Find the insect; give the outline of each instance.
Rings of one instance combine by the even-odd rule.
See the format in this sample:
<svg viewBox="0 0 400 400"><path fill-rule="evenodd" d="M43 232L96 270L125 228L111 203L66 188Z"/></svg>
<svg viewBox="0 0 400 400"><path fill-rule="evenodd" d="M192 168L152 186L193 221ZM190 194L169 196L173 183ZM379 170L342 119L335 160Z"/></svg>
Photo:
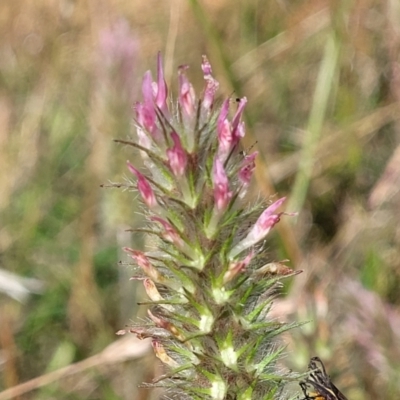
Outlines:
<svg viewBox="0 0 400 400"><path fill-rule="evenodd" d="M321 360L317 357L313 357L310 361L308 368L310 373L308 378L304 381L299 383L305 396L302 400L348 400L331 381L329 377Z"/></svg>

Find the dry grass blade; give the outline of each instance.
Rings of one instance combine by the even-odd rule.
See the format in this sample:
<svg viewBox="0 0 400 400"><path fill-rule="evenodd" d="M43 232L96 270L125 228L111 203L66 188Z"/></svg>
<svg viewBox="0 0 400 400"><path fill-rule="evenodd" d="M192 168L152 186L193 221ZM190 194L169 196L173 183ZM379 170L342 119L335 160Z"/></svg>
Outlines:
<svg viewBox="0 0 400 400"><path fill-rule="evenodd" d="M389 201L400 191L400 144L395 150L392 156L388 162L384 172L372 190L368 200L369 204L372 209L379 208L384 202Z"/></svg>
<svg viewBox="0 0 400 400"><path fill-rule="evenodd" d="M128 336L111 344L100 353L79 362L46 374L6 390L0 393L0 400L8 400L22 395L50 384L56 381L78 373L82 373L90 368L97 367L103 365L120 363L129 359L132 360L141 358L146 355L151 347L149 340L139 340L132 336Z"/></svg>
<svg viewBox="0 0 400 400"><path fill-rule="evenodd" d="M266 61L283 53L291 49L297 44L302 42L326 28L329 24L329 10L325 8L307 17L289 30L280 33L276 36L246 54L237 60L231 65L237 79L244 80L253 76L259 68L263 67Z"/></svg>
<svg viewBox="0 0 400 400"><path fill-rule="evenodd" d="M319 142L316 152L315 164L312 173L312 177L316 177L323 173L330 167L340 164L344 160L337 154L346 154L342 151L348 146L348 137L350 131L355 136L360 143L366 142L381 128L385 125L393 121L400 119L400 115L397 102L378 108L364 117L350 125L344 130L340 130L329 133ZM296 172L299 161L301 156L300 152L296 152L282 160L274 163L269 166L269 173L274 183L278 183Z"/></svg>

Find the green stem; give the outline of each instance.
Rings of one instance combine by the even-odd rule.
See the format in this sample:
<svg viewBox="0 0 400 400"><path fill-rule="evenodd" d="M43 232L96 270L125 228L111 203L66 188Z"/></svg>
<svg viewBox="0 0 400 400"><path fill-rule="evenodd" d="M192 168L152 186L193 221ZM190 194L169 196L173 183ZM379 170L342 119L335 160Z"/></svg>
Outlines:
<svg viewBox="0 0 400 400"><path fill-rule="evenodd" d="M312 173L316 151L326 113L329 98L331 94L336 68L338 63L339 47L333 32L329 36L325 45L324 56L320 67L311 110L302 149L298 170L287 210L298 210L302 209L307 193Z"/></svg>

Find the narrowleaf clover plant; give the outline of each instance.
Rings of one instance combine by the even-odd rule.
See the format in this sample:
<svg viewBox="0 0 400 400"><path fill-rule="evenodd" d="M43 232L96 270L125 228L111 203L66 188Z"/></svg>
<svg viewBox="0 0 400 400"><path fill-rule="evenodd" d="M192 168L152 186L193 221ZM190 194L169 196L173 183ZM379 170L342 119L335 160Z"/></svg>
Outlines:
<svg viewBox="0 0 400 400"><path fill-rule="evenodd" d="M242 116L247 101L245 97L235 101L228 99L217 105L214 100L219 83L213 78L211 67L205 56L202 62L205 86L202 96L198 98L186 75L187 66L179 67L179 89L177 102L170 99L164 77L161 56L158 55L157 81L153 82L151 71L145 74L142 87L143 101L135 105L137 140L115 140L137 149L143 161L143 169L128 160L127 166L134 180L130 186L139 192L148 226L141 230L154 238L147 252L129 248L124 249L133 260L136 268L135 279L141 279L149 299L148 322L118 332L135 334L140 338L151 338L155 354L165 366L165 374L153 382L153 386L164 386L167 397L183 399L245 400L280 399L289 398L283 387L294 376L278 364L284 353L284 347L278 336L294 326L268 316L282 279L296 273L281 263L266 260L264 239L285 213L280 210L286 198L281 198L269 204L242 205L255 165L256 152L244 156L237 151L238 143L246 132Z"/></svg>

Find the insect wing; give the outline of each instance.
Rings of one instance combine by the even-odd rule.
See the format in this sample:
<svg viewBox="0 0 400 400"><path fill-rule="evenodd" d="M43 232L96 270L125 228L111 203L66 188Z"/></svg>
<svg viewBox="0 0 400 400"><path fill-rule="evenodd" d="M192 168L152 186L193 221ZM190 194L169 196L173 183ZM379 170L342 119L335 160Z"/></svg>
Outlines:
<svg viewBox="0 0 400 400"><path fill-rule="evenodd" d="M313 357L310 361L309 366L310 375L305 381L300 383L303 392L306 397L302 400L348 400L331 381L329 377L321 360L317 357Z"/></svg>

